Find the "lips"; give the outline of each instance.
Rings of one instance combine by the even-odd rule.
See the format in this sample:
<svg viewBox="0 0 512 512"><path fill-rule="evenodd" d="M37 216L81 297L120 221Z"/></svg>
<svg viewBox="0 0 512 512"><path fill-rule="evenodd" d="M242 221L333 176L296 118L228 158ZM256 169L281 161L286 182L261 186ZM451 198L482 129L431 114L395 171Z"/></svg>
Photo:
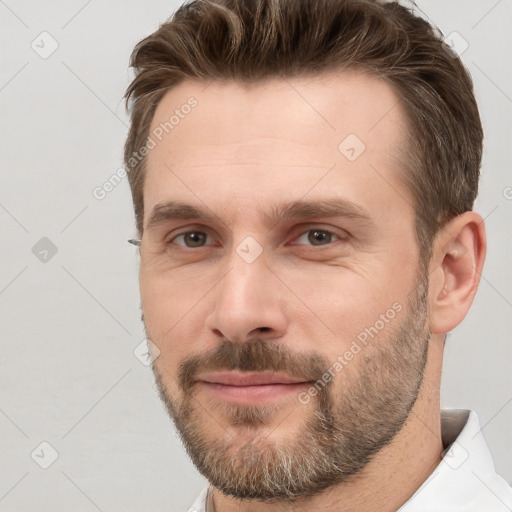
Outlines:
<svg viewBox="0 0 512 512"><path fill-rule="evenodd" d="M214 373L206 373L199 376L197 380L215 384L219 384L233 386L257 386L275 384L294 384L307 382L306 380L298 378L293 378L286 375L266 372L243 373L237 372L218 372Z"/></svg>

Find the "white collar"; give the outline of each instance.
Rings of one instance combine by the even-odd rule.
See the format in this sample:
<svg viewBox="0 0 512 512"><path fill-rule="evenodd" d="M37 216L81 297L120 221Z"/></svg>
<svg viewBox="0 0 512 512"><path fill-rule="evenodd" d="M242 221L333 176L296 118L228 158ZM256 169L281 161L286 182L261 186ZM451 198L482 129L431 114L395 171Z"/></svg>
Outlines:
<svg viewBox="0 0 512 512"><path fill-rule="evenodd" d="M503 512L512 510L512 489L495 471L494 464L489 450L483 437L476 412L472 411L454 409L441 411L441 420L443 445L447 447L443 454L443 459L429 477L409 500L397 512L423 512L427 511L450 512L480 511L485 512Z"/></svg>
<svg viewBox="0 0 512 512"><path fill-rule="evenodd" d="M483 437L476 412L467 410L448 409L441 412L442 441L446 449L443 453L443 459L429 477L415 493L397 512L512 512L512 488L496 473L490 452ZM205 512L205 503L208 489L207 485L187 512Z"/></svg>

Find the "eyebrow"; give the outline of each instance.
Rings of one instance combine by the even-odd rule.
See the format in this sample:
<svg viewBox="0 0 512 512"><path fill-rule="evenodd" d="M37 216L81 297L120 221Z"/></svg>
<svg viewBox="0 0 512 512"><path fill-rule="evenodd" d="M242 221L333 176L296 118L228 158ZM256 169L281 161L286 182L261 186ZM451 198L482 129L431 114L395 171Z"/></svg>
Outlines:
<svg viewBox="0 0 512 512"><path fill-rule="evenodd" d="M262 212L263 222L266 227L270 228L283 221L312 219L319 217L343 217L357 220L370 226L375 225L372 217L366 209L348 200L339 198L330 198L326 199L313 201L299 200L271 206L268 212ZM223 220L211 212L189 204L176 201L168 201L156 205L153 210L146 225L146 229L174 220L217 220L227 225L232 223L233 217Z"/></svg>

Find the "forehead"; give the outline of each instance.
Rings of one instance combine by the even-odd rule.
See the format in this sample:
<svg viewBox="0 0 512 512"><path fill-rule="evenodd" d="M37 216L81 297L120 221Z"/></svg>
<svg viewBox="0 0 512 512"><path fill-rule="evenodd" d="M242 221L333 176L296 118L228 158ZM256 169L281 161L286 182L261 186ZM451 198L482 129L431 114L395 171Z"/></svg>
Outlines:
<svg viewBox="0 0 512 512"><path fill-rule="evenodd" d="M260 201L288 198L293 201L311 190L313 196L340 186L339 192L355 194L367 188L372 181L392 180L394 187L402 186L397 182L396 170L399 164L393 154L404 144L407 127L407 119L398 96L387 82L370 75L354 71L327 74L311 77L271 79L249 85L232 82L214 81L210 83L186 80L168 92L157 106L150 130L154 145L148 155L144 195L146 217L149 208L168 199L189 199L197 204L199 198L209 198L212 202L231 200L239 205L256 198Z"/></svg>

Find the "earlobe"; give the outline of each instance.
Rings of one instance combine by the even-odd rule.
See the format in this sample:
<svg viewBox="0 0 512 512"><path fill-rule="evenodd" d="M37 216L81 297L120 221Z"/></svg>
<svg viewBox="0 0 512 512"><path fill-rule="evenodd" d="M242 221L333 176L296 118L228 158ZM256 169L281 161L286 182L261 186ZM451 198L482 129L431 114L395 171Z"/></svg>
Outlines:
<svg viewBox="0 0 512 512"><path fill-rule="evenodd" d="M456 327L466 315L472 303L477 290L485 258L486 248L486 241L484 221L477 213L470 211L455 218L438 234L434 247L432 261L435 268L431 274L430 283L431 288L430 301L430 326L433 334L447 333Z"/></svg>

